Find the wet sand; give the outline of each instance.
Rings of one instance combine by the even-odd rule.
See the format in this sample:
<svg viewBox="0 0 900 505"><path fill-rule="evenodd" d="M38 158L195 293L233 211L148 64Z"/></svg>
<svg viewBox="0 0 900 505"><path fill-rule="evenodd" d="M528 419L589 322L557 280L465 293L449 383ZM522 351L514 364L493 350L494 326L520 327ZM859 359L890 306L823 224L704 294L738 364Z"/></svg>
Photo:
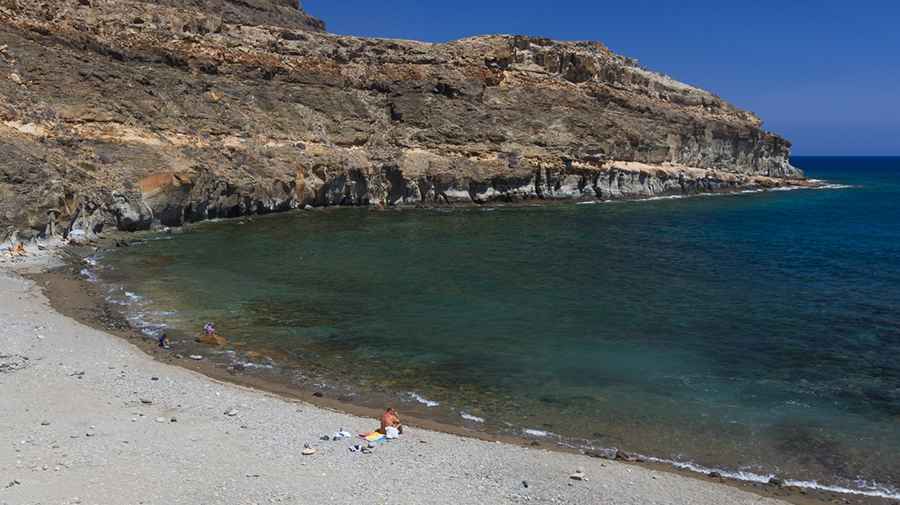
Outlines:
<svg viewBox="0 0 900 505"><path fill-rule="evenodd" d="M406 484L402 486L409 503L440 502L442 494L432 494L428 490L444 489L460 496L463 501L492 501L511 503L534 500L580 503L594 503L604 500L623 503L757 503L763 496L800 504L823 501L882 504L894 503L888 500L853 495L795 489L711 477L665 465L649 463L629 463L590 457L545 442L533 447L532 441L503 437L467 430L457 426L403 416L410 432L399 440L379 443L371 454L350 453L345 446L359 444L359 439L324 442L319 438L343 427L358 426L356 433L377 427L375 420L381 410L353 404L351 398L314 397L315 388L304 389L278 384L250 375L237 374L211 360L195 361L187 358L187 354L203 354L203 346L198 344L168 351L159 348L136 329L130 328L122 315L93 292L93 286L79 275L80 266L75 257L66 262L51 254L43 254L16 264L0 263L3 268L4 299L16 294L16 286L20 289L19 303L24 319L15 322L15 312L4 316L3 326L36 324L47 327L50 315L55 322L62 316L78 322L64 323L75 328L79 338L93 340L102 346L114 346L143 368L151 369L159 375L176 375L194 387L206 390L213 387L241 399L230 402L242 405L271 401L266 407L281 407L253 423L252 429L268 442L259 447L252 443L246 446L258 456L271 438L281 451L301 460L304 467L322 458L320 454L299 458L304 443L329 454L326 465L332 470L336 465L340 474L368 469L375 476L383 464L394 465L401 455L394 452L412 449L403 461L419 469L418 462L430 462L428 472L413 471L414 476L404 474L404 483L412 482L421 490L413 493ZM224 405L209 407L194 420L200 433L207 433L233 417L223 415ZM101 397L113 397L106 402L112 406L126 395L109 391L110 383L90 384L91 374L84 374L75 381L67 374L55 379L82 387L91 384L92 393L99 389ZM230 429L225 429L225 438L202 448L221 465L234 466L236 455L227 448ZM284 425L281 419L295 417L290 414L298 409L313 420L307 424L320 426L326 421L333 423L317 430L297 424L296 418L287 422L294 428L306 432L301 436L279 433ZM26 448L60 445L33 437L23 445L11 422L4 438ZM463 448L475 448L474 453L457 462L459 469L451 483L444 482L448 474L444 468L448 461L457 460L457 452ZM294 474L278 468L278 458L262 458L255 463L291 482ZM342 489L349 484L339 477L319 488L308 482L301 484L316 487L317 497L325 499L330 491ZM30 368L9 376L0 376L0 390L5 398L12 398L7 393L19 377L31 372ZM133 419L132 408L150 410L131 399L108 410ZM75 345L69 353L78 353L77 359L89 361L96 357L92 348ZM28 390L27 401L43 401L47 388L38 382L36 387ZM4 330L2 353L9 354L24 341L7 336ZM145 468L147 462L126 454L118 464L126 467ZM378 486L372 497L397 500L393 487ZM61 471L41 466L17 465L14 470L22 470L27 481L29 472ZM663 480L668 484L659 490L656 486L637 486L633 483L638 476L651 482ZM505 474L505 485L485 483L483 475ZM341 461L361 455L370 459L360 467L349 462L343 469ZM589 481L576 481L568 477L579 467L585 470ZM0 500L8 500L5 495L25 489L16 484L0 490ZM117 370L117 363L101 361L92 365L107 370ZM191 411L183 404L165 405L172 412ZM124 428L136 428L145 419L158 419L147 414ZM389 457L382 456L384 447L395 448ZM57 362L48 354L41 366ZM165 419L161 426L184 426ZM22 282L20 274L28 274L32 282ZM25 499L38 499L40 495L17 495ZM304 494L295 488L293 497L298 500ZM519 468L515 477L504 468ZM351 496L358 492L351 484L351 489L344 489ZM0 469L13 469L0 459ZM357 482L366 480L365 474L356 475ZM75 388L70 398L78 397L79 388ZM37 343L46 345L50 335ZM259 495L273 499L285 496ZM66 471L75 470L76 466L66 466ZM59 336L62 343L70 337ZM135 388L130 396L138 395ZM343 452L334 449L338 444Z"/></svg>

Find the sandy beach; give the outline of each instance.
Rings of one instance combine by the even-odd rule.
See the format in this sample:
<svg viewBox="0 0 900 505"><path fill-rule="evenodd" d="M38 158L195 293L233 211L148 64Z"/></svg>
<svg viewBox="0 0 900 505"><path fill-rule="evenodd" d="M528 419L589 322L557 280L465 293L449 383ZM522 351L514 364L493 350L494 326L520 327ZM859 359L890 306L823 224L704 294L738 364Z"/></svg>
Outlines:
<svg viewBox="0 0 900 505"><path fill-rule="evenodd" d="M458 436L424 428L412 422L400 439L377 442L370 452L350 452L349 447L366 443L355 435L377 428L376 419L339 412L287 397L213 379L193 370L156 361L126 340L88 327L52 308L39 287L25 277L61 263L57 255L42 250L24 258L0 260L0 465L0 503L114 504L332 502L383 503L481 503L774 504L783 502L760 495L778 491L773 486L757 487L755 494L740 489L741 483L725 485L703 476L695 479L669 471L518 444ZM343 429L354 436L326 441L320 438ZM812 500L795 493L789 499L795 503ZM307 445L316 453L302 455ZM584 480L571 478L581 470Z"/></svg>

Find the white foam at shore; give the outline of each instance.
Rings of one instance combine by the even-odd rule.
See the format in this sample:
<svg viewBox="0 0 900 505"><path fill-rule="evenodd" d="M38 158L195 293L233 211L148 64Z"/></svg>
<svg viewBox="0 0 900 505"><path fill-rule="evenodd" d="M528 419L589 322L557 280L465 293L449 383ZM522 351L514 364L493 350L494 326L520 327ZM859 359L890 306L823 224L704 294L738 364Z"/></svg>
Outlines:
<svg viewBox="0 0 900 505"><path fill-rule="evenodd" d="M460 415L465 419L467 419L481 423L485 422L483 418L471 415L464 412L460 411Z"/></svg>
<svg viewBox="0 0 900 505"><path fill-rule="evenodd" d="M419 402L424 404L428 407L432 407L440 405L438 402L425 399L417 394L413 392L409 392L408 394L412 397Z"/></svg>
<svg viewBox="0 0 900 505"><path fill-rule="evenodd" d="M814 481L802 481L787 479L783 479L785 484L789 486L794 486L840 493L851 493L890 499L900 499L900 491L881 488L875 483L857 480L858 489L852 489L835 486L821 485ZM686 469L699 473L706 474L715 471L724 477L734 479L753 482L767 483L776 476L771 474L762 475L746 471L727 471L709 468L689 462L679 462L673 460L642 456L645 460L667 464Z"/></svg>
<svg viewBox="0 0 900 505"><path fill-rule="evenodd" d="M669 195L653 196L645 198L627 198L620 200L593 200L577 202L574 204L579 205L603 204L666 200L699 197L707 197L726 196L740 194L762 193L768 191L790 191L808 189L842 189L851 188L854 186L826 182L826 181L811 179L807 182L818 184L822 186L789 186L770 188L757 188L716 193L677 194L673 195Z"/></svg>

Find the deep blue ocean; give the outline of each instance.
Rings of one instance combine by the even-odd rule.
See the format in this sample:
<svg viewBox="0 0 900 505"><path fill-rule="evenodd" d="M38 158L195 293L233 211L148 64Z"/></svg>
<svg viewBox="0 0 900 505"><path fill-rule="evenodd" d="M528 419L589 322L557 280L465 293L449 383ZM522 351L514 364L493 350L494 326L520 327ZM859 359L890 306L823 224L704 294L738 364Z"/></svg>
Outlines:
<svg viewBox="0 0 900 505"><path fill-rule="evenodd" d="M390 401L400 410L478 430L518 435L601 452L618 448L660 460L762 481L774 476L804 485L900 496L900 158L793 157L791 163L826 185L820 188L572 205L475 207L391 210L349 209L292 213L203 223L179 235L151 234L143 244L99 253L101 285L152 333L164 329L180 336L175 347L214 357L285 383L330 388L364 405L369 397ZM209 320L231 343L222 351L189 343Z"/></svg>

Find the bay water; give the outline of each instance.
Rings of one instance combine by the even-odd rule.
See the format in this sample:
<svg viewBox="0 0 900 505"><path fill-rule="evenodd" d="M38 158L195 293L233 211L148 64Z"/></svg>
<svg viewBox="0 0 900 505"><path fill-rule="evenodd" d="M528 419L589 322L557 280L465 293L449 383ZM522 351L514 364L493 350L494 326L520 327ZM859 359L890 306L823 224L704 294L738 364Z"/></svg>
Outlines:
<svg viewBox="0 0 900 505"><path fill-rule="evenodd" d="M376 211L354 208L292 213L202 223L178 235L150 234L142 244L103 251L94 258L103 266L98 281L151 334L179 329L186 347L208 321L230 341L224 349L201 348L202 352L286 384L316 383L361 402L376 392L402 409L470 429L530 437L601 453L620 449L649 458L766 482L772 475L798 484L899 498L900 487L900 158L794 158L791 163L826 185L820 188L568 205L460 207Z"/></svg>

